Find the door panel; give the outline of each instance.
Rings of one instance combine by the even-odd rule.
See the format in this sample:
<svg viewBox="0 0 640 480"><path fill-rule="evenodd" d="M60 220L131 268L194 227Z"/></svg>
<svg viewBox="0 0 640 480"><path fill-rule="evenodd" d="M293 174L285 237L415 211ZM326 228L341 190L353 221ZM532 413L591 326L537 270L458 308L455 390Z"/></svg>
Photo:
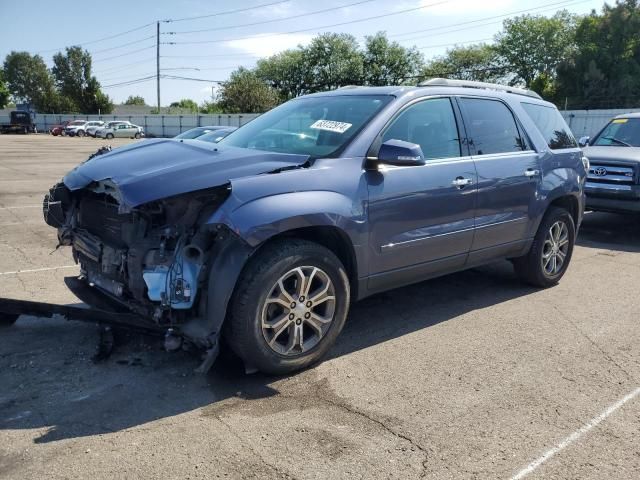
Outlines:
<svg viewBox="0 0 640 480"><path fill-rule="evenodd" d="M425 276L435 271L459 268L464 264L473 239L474 216L477 177L473 159L462 155L460 136L456 118L450 98L435 98L421 101L409 106L396 117L382 135L381 141L392 139L408 141L420 145L426 160L425 165L410 167L385 166L367 173L369 187L370 261L370 287L386 283L381 276L392 276L396 284L401 283L398 271L405 270L407 275Z"/></svg>
<svg viewBox="0 0 640 480"><path fill-rule="evenodd" d="M463 264L473 238L474 214L476 191L476 174L473 160L468 157L460 160L429 163L419 167L390 167L378 173L377 185L373 181L369 185L369 211L371 255L370 273L374 274L453 256L461 256L458 263ZM472 179L472 184L461 189L451 184L458 177Z"/></svg>
<svg viewBox="0 0 640 480"><path fill-rule="evenodd" d="M522 134L515 117L507 105L496 99L464 97L458 99L467 131L468 141L478 176L478 186L475 225L476 229L471 250L476 251L511 244L517 249L519 243L526 239L535 206L536 196L540 180L540 171L538 154L530 149L526 137ZM496 256L504 256L504 248L496 248ZM470 261L474 260L475 255L471 253ZM481 253L483 259L487 256Z"/></svg>
<svg viewBox="0 0 640 480"><path fill-rule="evenodd" d="M500 154L475 157L475 163L478 174L478 191L476 213L476 232L473 243L472 251L522 240L526 237L535 207L536 195L540 178L537 152L525 151L520 153Z"/></svg>

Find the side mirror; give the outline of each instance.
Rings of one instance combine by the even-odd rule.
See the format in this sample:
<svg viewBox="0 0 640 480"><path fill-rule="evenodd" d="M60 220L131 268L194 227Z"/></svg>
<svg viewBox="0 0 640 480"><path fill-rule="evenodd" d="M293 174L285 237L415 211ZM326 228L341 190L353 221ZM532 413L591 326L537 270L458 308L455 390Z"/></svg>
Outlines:
<svg viewBox="0 0 640 480"><path fill-rule="evenodd" d="M416 144L400 140L392 139L383 143L380 147L378 154L378 163L400 166L420 166L425 164L425 158L420 146Z"/></svg>
<svg viewBox="0 0 640 480"><path fill-rule="evenodd" d="M582 136L578 141L578 143L580 147L584 147L588 146L590 141L590 137L588 136Z"/></svg>

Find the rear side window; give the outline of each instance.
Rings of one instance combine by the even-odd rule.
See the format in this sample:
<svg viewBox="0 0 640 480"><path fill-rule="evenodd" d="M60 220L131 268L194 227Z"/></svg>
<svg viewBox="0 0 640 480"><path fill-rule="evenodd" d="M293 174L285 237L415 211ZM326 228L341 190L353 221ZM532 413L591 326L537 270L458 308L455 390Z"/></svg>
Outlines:
<svg viewBox="0 0 640 480"><path fill-rule="evenodd" d="M576 141L561 115L556 108L536 104L522 103L522 107L534 123L545 139L549 147L554 150L556 149L573 148L577 147Z"/></svg>
<svg viewBox="0 0 640 480"><path fill-rule="evenodd" d="M472 154L483 155L500 153L519 152L527 149L527 145L520 132L513 115L507 106L496 100L469 98L461 98L460 103L464 118Z"/></svg>

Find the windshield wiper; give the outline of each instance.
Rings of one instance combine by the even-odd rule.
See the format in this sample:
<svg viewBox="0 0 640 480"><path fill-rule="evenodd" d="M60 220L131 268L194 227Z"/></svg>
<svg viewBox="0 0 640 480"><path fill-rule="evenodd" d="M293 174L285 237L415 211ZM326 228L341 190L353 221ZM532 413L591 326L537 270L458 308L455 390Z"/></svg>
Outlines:
<svg viewBox="0 0 640 480"><path fill-rule="evenodd" d="M614 137L610 136L601 137L602 139L609 140L621 145L629 147L632 147L632 145Z"/></svg>

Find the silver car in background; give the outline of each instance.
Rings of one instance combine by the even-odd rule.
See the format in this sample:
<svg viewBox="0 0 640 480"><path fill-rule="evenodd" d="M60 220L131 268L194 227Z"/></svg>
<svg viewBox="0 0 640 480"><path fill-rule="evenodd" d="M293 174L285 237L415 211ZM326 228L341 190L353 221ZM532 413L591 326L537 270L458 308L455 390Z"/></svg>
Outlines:
<svg viewBox="0 0 640 480"><path fill-rule="evenodd" d="M144 136L144 131L142 127L133 124L127 121L115 121L113 122L109 122L106 127L96 132L96 136L104 139L119 138L140 138Z"/></svg>

